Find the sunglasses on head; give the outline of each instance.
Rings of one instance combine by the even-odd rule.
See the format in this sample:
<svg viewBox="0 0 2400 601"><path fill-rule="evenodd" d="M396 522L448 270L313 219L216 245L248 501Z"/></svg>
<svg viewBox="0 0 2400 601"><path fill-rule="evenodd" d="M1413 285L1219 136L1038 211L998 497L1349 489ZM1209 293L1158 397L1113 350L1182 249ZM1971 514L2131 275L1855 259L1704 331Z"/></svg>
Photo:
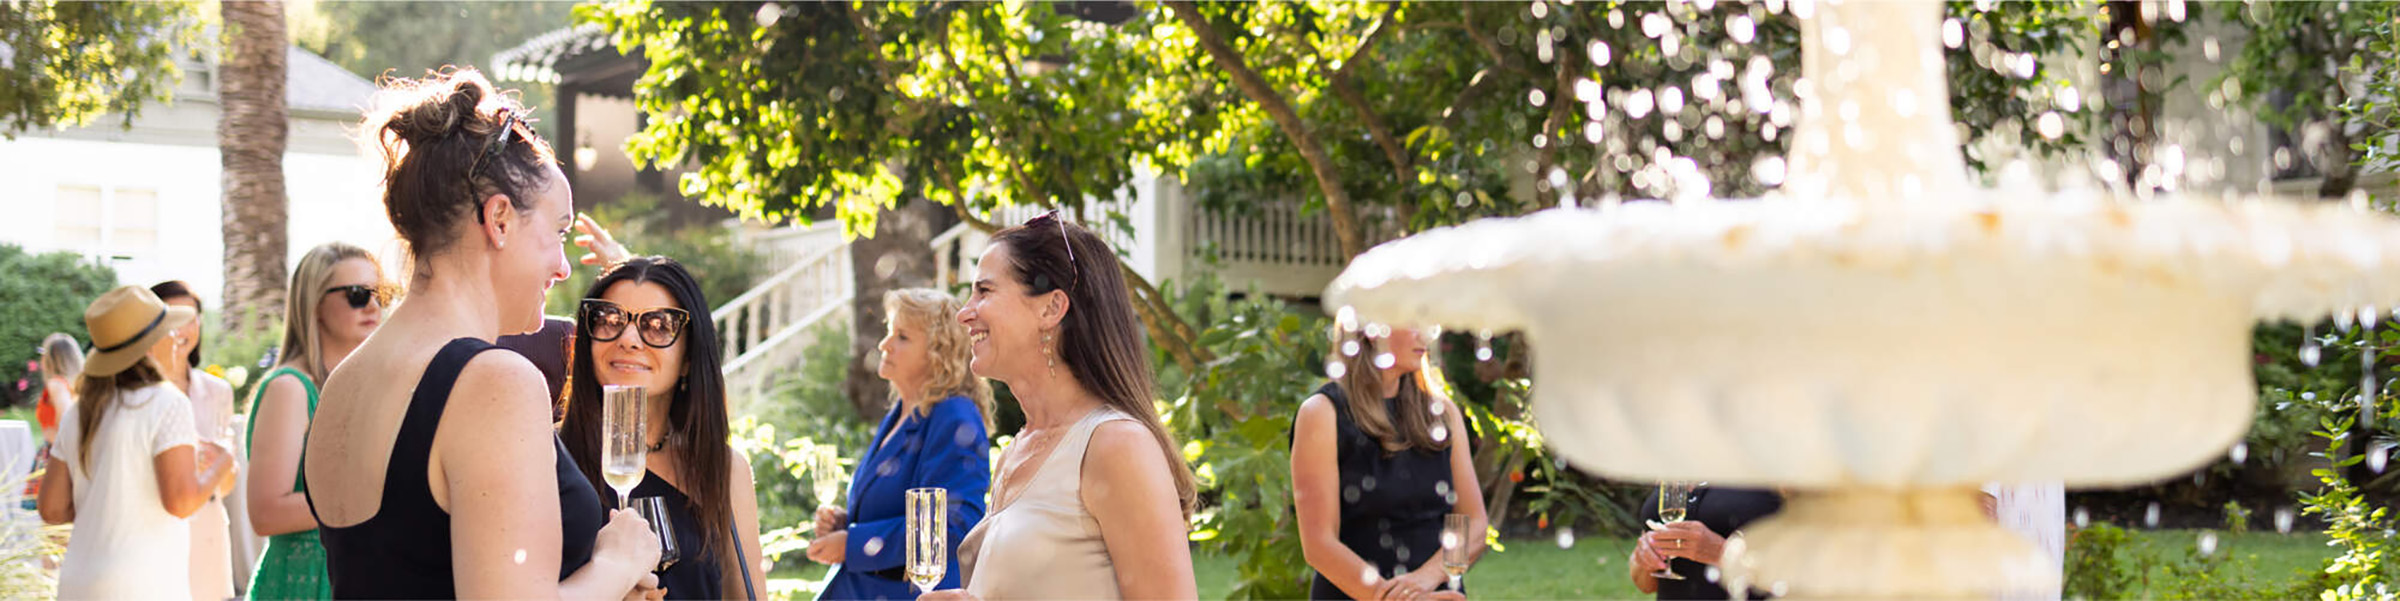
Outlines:
<svg viewBox="0 0 2400 601"><path fill-rule="evenodd" d="M640 340L652 348L666 348L674 345L690 321L690 313L679 308L665 307L634 313L610 301L595 299L582 300L580 321L584 335L594 342L612 342L623 336L629 325L638 330Z"/></svg>
<svg viewBox="0 0 2400 601"><path fill-rule="evenodd" d="M381 305L388 304L392 295L389 289L377 286L359 285L350 285L327 288L323 294L343 293L347 302L352 309L363 309L371 302Z"/></svg>
<svg viewBox="0 0 2400 601"><path fill-rule="evenodd" d="M1059 210L1053 210L1027 221L1028 226L1040 226L1039 221L1048 220L1052 222L1060 236L1066 252L1072 279L1063 289L1072 291L1080 284L1080 268L1076 261L1071 238L1068 234L1062 214ZM1047 279L1037 274L1035 288L1047 287Z"/></svg>

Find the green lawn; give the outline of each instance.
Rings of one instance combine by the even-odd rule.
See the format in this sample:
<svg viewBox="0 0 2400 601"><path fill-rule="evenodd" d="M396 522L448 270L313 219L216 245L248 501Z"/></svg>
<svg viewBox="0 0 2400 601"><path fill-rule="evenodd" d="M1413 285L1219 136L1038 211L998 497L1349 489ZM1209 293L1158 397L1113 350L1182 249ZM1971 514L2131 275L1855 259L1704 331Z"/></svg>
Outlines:
<svg viewBox="0 0 2400 601"><path fill-rule="evenodd" d="M1623 562L1631 547L1630 539L1584 538L1564 549L1553 539L1508 540L1503 551L1490 552L1467 578L1477 599L1617 599L1644 598L1627 581ZM2218 534L2217 552L2256 558L2243 578L2284 582L2300 580L2302 570L2313 570L2332 552L2321 533L2281 535L2272 533ZM1222 556L1196 555L1194 561L1201 599L1223 599L1233 586L1234 559ZM807 563L802 558L788 557L773 573L775 591L803 599L814 597L813 583L825 575L822 566L794 564ZM2135 531L2138 546L2161 555L2176 554L2197 544L2199 530Z"/></svg>

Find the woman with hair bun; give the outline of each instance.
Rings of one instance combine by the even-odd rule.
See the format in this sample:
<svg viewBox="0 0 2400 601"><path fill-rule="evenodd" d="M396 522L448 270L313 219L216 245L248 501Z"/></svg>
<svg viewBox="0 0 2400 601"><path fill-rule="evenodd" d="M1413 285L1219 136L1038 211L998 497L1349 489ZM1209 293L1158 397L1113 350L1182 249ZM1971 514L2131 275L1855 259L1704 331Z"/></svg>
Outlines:
<svg viewBox="0 0 2400 601"><path fill-rule="evenodd" d="M596 492L553 431L546 381L532 364L516 352L491 352L494 338L541 327L545 292L569 274L562 246L573 221L572 197L552 150L524 121L525 110L469 68L388 83L361 130L381 148L385 161L383 200L392 225L408 248L408 299L326 379L305 446L303 472L307 501L319 524L334 596L341 598L655 598L659 544L639 515L626 509L605 515Z"/></svg>

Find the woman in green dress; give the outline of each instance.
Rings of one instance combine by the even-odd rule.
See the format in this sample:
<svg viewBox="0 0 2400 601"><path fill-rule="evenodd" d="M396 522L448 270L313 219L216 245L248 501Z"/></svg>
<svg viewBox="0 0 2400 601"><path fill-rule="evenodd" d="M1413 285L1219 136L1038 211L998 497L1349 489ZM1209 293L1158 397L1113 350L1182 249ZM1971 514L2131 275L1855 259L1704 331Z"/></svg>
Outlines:
<svg viewBox="0 0 2400 601"><path fill-rule="evenodd" d="M248 436L251 470L247 488L249 520L256 533L269 538L247 590L252 600L330 599L332 595L325 557L299 474L308 426L319 402L317 384L379 325L391 296L375 258L359 247L337 242L316 247L299 260L289 286L280 364L262 378L251 407Z"/></svg>

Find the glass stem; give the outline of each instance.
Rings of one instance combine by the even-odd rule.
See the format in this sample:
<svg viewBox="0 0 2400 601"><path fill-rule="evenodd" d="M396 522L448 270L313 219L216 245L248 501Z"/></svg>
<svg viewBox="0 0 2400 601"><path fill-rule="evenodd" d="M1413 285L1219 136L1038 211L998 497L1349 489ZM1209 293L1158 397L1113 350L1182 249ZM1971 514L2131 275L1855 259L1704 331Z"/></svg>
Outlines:
<svg viewBox="0 0 2400 601"><path fill-rule="evenodd" d="M1449 589L1451 592L1463 594L1463 576L1451 576L1449 579Z"/></svg>

